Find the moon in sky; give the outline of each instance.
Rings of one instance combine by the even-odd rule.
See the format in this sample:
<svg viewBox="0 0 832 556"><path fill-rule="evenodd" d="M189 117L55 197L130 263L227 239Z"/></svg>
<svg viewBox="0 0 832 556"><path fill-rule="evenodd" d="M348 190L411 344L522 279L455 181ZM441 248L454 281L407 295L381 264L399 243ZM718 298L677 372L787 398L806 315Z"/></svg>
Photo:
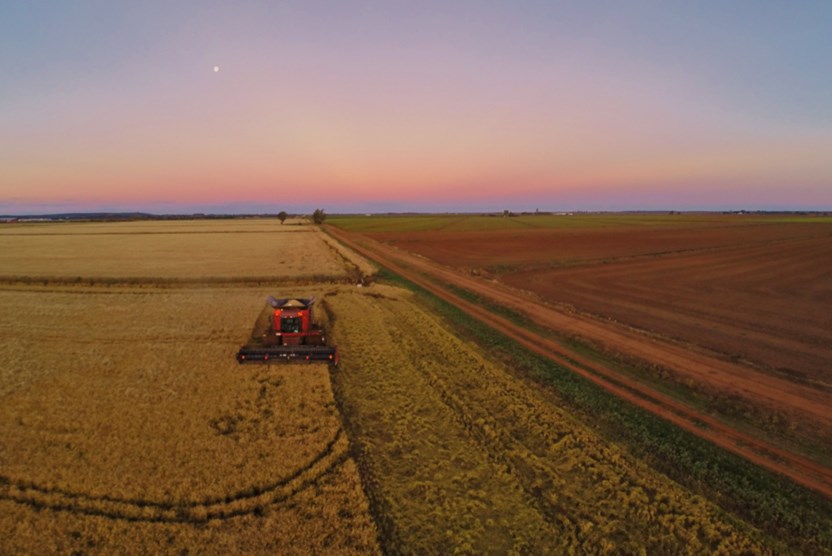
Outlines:
<svg viewBox="0 0 832 556"><path fill-rule="evenodd" d="M215 65L214 67L213 65L213 72L217 73L218 72L220 71L220 67Z"/></svg>

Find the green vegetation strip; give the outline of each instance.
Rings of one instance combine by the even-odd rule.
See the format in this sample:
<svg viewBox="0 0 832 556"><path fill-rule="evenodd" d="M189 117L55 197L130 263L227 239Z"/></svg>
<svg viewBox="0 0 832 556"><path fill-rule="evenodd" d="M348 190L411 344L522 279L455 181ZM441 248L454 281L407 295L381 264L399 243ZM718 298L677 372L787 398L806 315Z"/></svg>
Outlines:
<svg viewBox="0 0 832 556"><path fill-rule="evenodd" d="M433 294L386 269L381 269L379 279L404 287L414 292L438 314L450 322L459 335L476 343L491 356L542 385L554 389L559 398L588 424L612 441L627 446L630 451L664 474L695 492L699 493L773 537L807 553L832 552L832 502L821 495L767 471L617 397L570 371L524 348L508 337Z"/></svg>

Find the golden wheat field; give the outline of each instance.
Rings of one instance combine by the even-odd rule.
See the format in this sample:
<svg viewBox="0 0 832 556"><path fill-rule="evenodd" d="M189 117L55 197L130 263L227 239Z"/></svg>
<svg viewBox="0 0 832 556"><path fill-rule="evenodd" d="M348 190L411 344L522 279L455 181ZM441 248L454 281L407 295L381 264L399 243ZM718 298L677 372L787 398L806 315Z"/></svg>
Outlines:
<svg viewBox="0 0 832 556"><path fill-rule="evenodd" d="M247 338L271 290L248 286L219 287L206 284L158 288L151 279L140 287L112 284L101 286L5 282L0 291L0 553L255 553L296 552L377 553L376 531L332 394L326 365L238 366L233 354ZM179 278L196 272L200 261L219 272L248 263L258 275L267 273L269 260L260 269L247 262L248 252L233 247L250 235L266 242L260 249L282 251L300 262L281 266L276 277L291 281L315 270L316 256L334 273L346 276L352 266L311 231L262 232L263 225L229 222L201 223L187 237L191 260L178 266L176 253L186 245L164 230L184 231L186 222L157 225L63 225L61 236L35 235L40 244L29 255L29 266L15 266L16 258L2 251L4 273L26 276L36 267L51 275L110 273L122 263L145 269L148 276ZM143 249L101 268L95 261L133 246L134 239ZM4 228L3 242L23 241L17 252L27 252L29 236L17 236ZM87 230L103 231L107 243L87 242ZM55 273L50 266L50 254L63 259ZM313 258L292 255L300 247ZM292 294L315 295L296 286ZM155 245L169 245L154 256Z"/></svg>
<svg viewBox="0 0 832 556"><path fill-rule="evenodd" d="M87 223L38 223L0 226L0 279L95 279L100 282L130 280L139 282L197 280L294 278L321 279L344 276L348 270L344 258L334 244L324 242L317 227L287 220L285 225L274 219L244 220Z"/></svg>
<svg viewBox="0 0 832 556"><path fill-rule="evenodd" d="M276 512L273 526L278 528L299 493L305 493L305 507L295 519L328 520L327 512L337 512L336 530L326 543L336 547L347 542L366 549L373 546L374 534L360 485L347 455L347 444L332 397L327 367L299 365L239 367L232 356L264 302L259 292L243 289L107 293L67 289L57 292L0 291L0 357L2 361L0 421L0 467L3 477L4 531L17 533L1 536L11 542L30 529L12 526L30 514L44 520L36 509L56 510L51 528L71 540L66 518L94 523L96 543L122 542L103 533L109 523L119 530L126 523L156 524L166 530L180 529L173 537L205 542L220 533L209 527L198 529L206 535L182 535L194 523L223 522L216 529L233 536L235 529L224 522L250 520L254 514ZM268 542L278 547L282 541L276 529ZM304 543L326 542L327 534L316 540L312 534ZM325 479L330 493L319 497Z"/></svg>

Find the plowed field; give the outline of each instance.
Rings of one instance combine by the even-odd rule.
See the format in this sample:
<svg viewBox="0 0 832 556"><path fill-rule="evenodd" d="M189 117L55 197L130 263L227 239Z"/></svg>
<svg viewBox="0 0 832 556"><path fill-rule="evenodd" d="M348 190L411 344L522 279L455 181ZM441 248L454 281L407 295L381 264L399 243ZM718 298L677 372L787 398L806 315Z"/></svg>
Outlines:
<svg viewBox="0 0 832 556"><path fill-rule="evenodd" d="M804 224L732 220L728 218L674 222L661 220L651 225L638 220L630 224L627 216L619 216L615 226L609 221L598 222L595 226L586 223L573 227L568 225L569 217L561 217L567 222L558 228L536 227L534 217L527 217L528 225L519 228L448 231L444 229L413 232L384 231L367 233L370 237L422 255L442 264L462 269L480 269L500 274L512 271L592 263L608 264L634 257L655 257L697 251L758 244L787 239L830 235L832 224Z"/></svg>
<svg viewBox="0 0 832 556"><path fill-rule="evenodd" d="M750 243L734 238L736 243L721 249L563 268L514 272L501 277L504 282L536 293L548 301L570 304L579 309L699 346L709 348L736 360L744 360L805 382L832 389L832 254L832 232L831 228L817 230L802 237L791 237L785 232L782 238Z"/></svg>

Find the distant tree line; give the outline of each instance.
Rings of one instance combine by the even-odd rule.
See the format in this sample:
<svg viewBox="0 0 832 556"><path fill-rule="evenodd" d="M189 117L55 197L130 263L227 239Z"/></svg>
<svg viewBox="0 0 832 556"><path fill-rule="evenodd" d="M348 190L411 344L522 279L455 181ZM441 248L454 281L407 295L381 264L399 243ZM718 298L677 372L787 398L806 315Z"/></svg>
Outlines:
<svg viewBox="0 0 832 556"><path fill-rule="evenodd" d="M312 215L312 219L314 223L319 225L323 223L326 219L326 215L324 209L316 209ZM282 225L290 216L286 211L282 211L277 214L277 217Z"/></svg>

